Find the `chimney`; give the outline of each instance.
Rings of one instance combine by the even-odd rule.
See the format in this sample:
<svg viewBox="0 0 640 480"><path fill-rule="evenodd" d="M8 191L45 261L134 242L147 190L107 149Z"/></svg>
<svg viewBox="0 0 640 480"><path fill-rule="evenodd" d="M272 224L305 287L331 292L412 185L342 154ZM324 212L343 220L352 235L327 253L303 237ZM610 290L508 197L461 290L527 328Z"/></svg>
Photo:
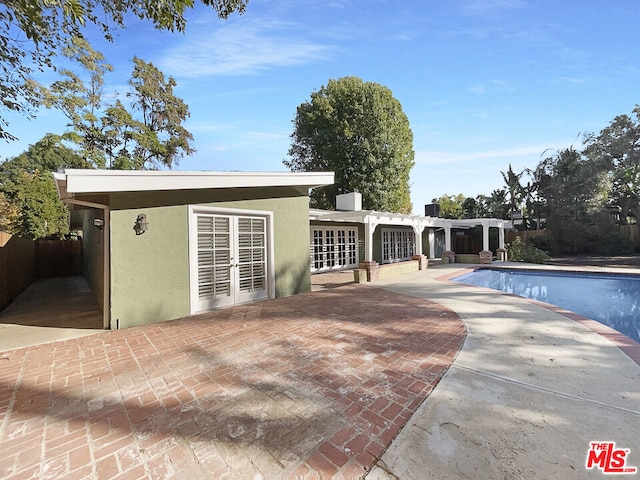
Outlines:
<svg viewBox="0 0 640 480"><path fill-rule="evenodd" d="M341 194L336 196L336 210L341 211L362 211L362 198L361 193L357 192L349 192L351 193Z"/></svg>

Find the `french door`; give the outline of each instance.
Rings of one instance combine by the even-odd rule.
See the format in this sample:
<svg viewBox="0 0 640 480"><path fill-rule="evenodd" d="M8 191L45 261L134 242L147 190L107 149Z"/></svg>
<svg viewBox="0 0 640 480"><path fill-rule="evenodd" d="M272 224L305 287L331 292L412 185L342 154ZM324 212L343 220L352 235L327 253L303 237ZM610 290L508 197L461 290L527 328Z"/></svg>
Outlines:
<svg viewBox="0 0 640 480"><path fill-rule="evenodd" d="M312 225L310 242L311 250L311 272L327 271L334 269L352 268L358 266L357 239L357 228L345 228L313 227Z"/></svg>
<svg viewBox="0 0 640 480"><path fill-rule="evenodd" d="M195 213L194 223L196 239L192 243L192 269L197 270L192 272L192 311L200 311L260 299L268 297L268 275L267 250L268 234L266 217L207 213Z"/></svg>

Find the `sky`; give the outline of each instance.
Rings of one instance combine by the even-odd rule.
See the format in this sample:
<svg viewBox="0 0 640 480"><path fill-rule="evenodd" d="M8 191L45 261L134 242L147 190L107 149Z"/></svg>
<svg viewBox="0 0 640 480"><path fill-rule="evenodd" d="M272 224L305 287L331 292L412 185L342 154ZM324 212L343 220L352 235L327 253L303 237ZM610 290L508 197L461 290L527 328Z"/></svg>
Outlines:
<svg viewBox="0 0 640 480"><path fill-rule="evenodd" d="M105 42L98 34L88 34L93 46L104 54L115 70L106 77L106 97L126 92L134 55L155 65L178 82L173 92L189 105L191 116L184 125L194 136L195 155L182 159L175 170L287 171L282 162L287 159L296 108L330 80L352 75L388 87L401 105L412 127L415 162L410 181L414 214L424 213L424 205L442 195L484 196L505 185L500 171L534 169L543 158L570 146L579 148L584 134L601 131L619 114L629 114L640 101L640 28L640 6L636 0L605 2L598 0L405 0L249 0L245 15L219 20L211 9L200 4L188 13L186 34L163 32L130 18L127 29L118 31L114 43ZM11 115L9 129L20 141L0 144L0 159L19 154L49 132L61 134L66 130L66 119L58 112L43 109L34 121ZM37 79L46 82L53 76L47 72Z"/></svg>

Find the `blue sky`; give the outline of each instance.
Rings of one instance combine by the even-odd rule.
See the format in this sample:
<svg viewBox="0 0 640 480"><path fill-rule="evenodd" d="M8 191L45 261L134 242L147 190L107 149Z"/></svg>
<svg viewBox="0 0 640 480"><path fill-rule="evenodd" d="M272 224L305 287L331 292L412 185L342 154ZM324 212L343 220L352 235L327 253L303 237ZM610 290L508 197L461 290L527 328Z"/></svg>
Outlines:
<svg viewBox="0 0 640 480"><path fill-rule="evenodd" d="M391 0L250 0L245 15L219 21L209 9L201 6L190 12L186 35L157 32L147 25L133 21L128 29L119 32L114 43L103 42L96 34L93 45L115 66L104 93L125 92L134 55L153 63L179 83L174 92L189 104L191 116L186 125L195 137L196 154L179 162L178 170L286 171L282 161L287 155L296 107L330 79L352 75L387 86L401 103L413 130L416 164L410 177L414 213L422 213L424 204L443 194L483 195L503 186L501 173L511 163L516 171L535 167L546 152L579 145L583 133L598 132L617 115L630 112L640 100L640 56L636 53L639 44L640 7L635 0L599 1L501 0L399 1ZM33 122L11 117L11 131L21 139L0 148L1 158L17 155L48 132L63 133L66 120L57 112L43 111Z"/></svg>

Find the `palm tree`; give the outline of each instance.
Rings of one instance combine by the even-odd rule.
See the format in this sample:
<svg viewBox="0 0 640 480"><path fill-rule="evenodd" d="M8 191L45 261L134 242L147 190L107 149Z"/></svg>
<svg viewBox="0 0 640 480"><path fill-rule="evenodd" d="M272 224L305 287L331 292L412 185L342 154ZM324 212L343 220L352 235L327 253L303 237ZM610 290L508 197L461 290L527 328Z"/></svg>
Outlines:
<svg viewBox="0 0 640 480"><path fill-rule="evenodd" d="M507 172L501 172L509 194L510 217L513 221L514 212L518 211L522 200L523 192L523 188L520 181L524 171L517 174L513 171L511 163Z"/></svg>

